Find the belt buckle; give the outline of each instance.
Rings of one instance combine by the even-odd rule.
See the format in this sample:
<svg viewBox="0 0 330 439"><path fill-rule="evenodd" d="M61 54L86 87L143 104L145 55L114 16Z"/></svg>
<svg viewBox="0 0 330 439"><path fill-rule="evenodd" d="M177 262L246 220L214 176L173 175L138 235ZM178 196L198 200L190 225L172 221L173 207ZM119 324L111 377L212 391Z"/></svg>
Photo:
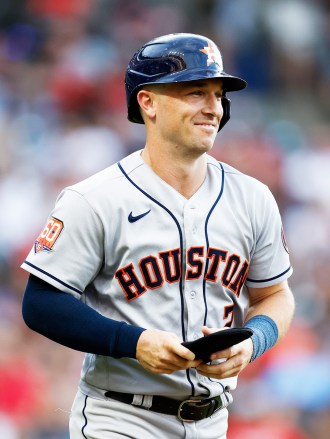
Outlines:
<svg viewBox="0 0 330 439"><path fill-rule="evenodd" d="M212 415L216 410L215 403L214 399L203 400L203 399L191 399L183 401L179 406L177 416L180 421L185 422L192 422L204 419ZM190 404L194 407L199 408L199 413L196 413L197 416L193 417L187 417L187 413L183 415L182 412L186 404ZM206 402L204 404L196 405L203 402L204 401ZM207 410L205 413L205 408ZM193 415L193 413L190 414Z"/></svg>
<svg viewBox="0 0 330 439"><path fill-rule="evenodd" d="M194 419L186 419L181 416L181 413L185 404L193 403L197 403L202 401L201 399L197 400L193 400L189 399L187 400L185 400L179 405L178 412L177 416L180 421L185 422L194 422Z"/></svg>

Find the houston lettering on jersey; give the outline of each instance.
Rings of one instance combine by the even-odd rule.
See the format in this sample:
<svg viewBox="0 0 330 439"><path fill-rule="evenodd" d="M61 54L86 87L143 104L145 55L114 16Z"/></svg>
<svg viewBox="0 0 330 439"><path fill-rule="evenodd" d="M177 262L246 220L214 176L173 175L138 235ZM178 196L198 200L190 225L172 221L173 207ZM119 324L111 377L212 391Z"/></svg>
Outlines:
<svg viewBox="0 0 330 439"><path fill-rule="evenodd" d="M165 282L170 283L177 282L181 279L180 249L174 249L159 253L157 256L150 255L145 257L140 260L137 267L131 263L117 270L115 276L125 294L127 300L131 301L136 299L148 290L153 290L161 287ZM215 248L209 248L205 256L205 247L194 246L187 251L186 258L187 267L185 275L186 280L196 280L204 276L204 279L209 282L220 282L224 287L229 289L239 297L240 292L248 273L249 264L247 260L242 261L240 256L235 254L229 254L228 250L224 250Z"/></svg>

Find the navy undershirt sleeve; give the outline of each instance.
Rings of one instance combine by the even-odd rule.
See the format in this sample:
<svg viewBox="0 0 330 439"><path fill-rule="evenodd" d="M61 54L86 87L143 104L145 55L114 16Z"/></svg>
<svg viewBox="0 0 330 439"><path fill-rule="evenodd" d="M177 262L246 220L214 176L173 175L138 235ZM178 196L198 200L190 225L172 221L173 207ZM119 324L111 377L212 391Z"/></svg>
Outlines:
<svg viewBox="0 0 330 439"><path fill-rule="evenodd" d="M146 329L108 318L100 314L90 307L69 294L61 291L53 286L33 275L30 275L24 296L22 307L23 319L29 328L58 343L79 351L118 358L123 357L136 358L136 346L141 333Z"/></svg>

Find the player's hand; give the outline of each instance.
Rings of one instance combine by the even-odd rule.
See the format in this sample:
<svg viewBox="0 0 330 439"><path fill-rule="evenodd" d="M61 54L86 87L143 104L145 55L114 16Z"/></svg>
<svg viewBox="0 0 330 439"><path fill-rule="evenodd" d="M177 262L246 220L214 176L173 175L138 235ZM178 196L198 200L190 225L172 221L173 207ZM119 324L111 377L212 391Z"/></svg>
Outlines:
<svg viewBox="0 0 330 439"><path fill-rule="evenodd" d="M210 378L221 379L237 376L249 363L253 352L253 344L251 338L243 341L224 350L213 353L210 357L210 361L222 359L226 361L214 364L207 364L203 363L197 367L198 373ZM202 330L205 336L219 330L219 329L203 327Z"/></svg>
<svg viewBox="0 0 330 439"><path fill-rule="evenodd" d="M137 344L136 358L146 370L148 370L156 374L170 374L178 370L182 370L190 368L195 368L202 363L200 360L195 360L195 354L183 346L181 344L181 340L173 333L157 330L145 330L141 335Z"/></svg>

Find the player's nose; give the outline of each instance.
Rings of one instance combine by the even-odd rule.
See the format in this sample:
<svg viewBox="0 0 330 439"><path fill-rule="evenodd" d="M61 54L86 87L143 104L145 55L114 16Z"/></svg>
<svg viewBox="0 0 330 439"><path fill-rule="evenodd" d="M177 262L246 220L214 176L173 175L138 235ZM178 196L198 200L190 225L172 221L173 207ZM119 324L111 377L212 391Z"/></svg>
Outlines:
<svg viewBox="0 0 330 439"><path fill-rule="evenodd" d="M222 105L221 98L219 98L218 94L213 93L209 93L211 94L206 95L202 112L205 114L211 115L216 118L217 118L220 123L220 121L223 114L223 110Z"/></svg>

